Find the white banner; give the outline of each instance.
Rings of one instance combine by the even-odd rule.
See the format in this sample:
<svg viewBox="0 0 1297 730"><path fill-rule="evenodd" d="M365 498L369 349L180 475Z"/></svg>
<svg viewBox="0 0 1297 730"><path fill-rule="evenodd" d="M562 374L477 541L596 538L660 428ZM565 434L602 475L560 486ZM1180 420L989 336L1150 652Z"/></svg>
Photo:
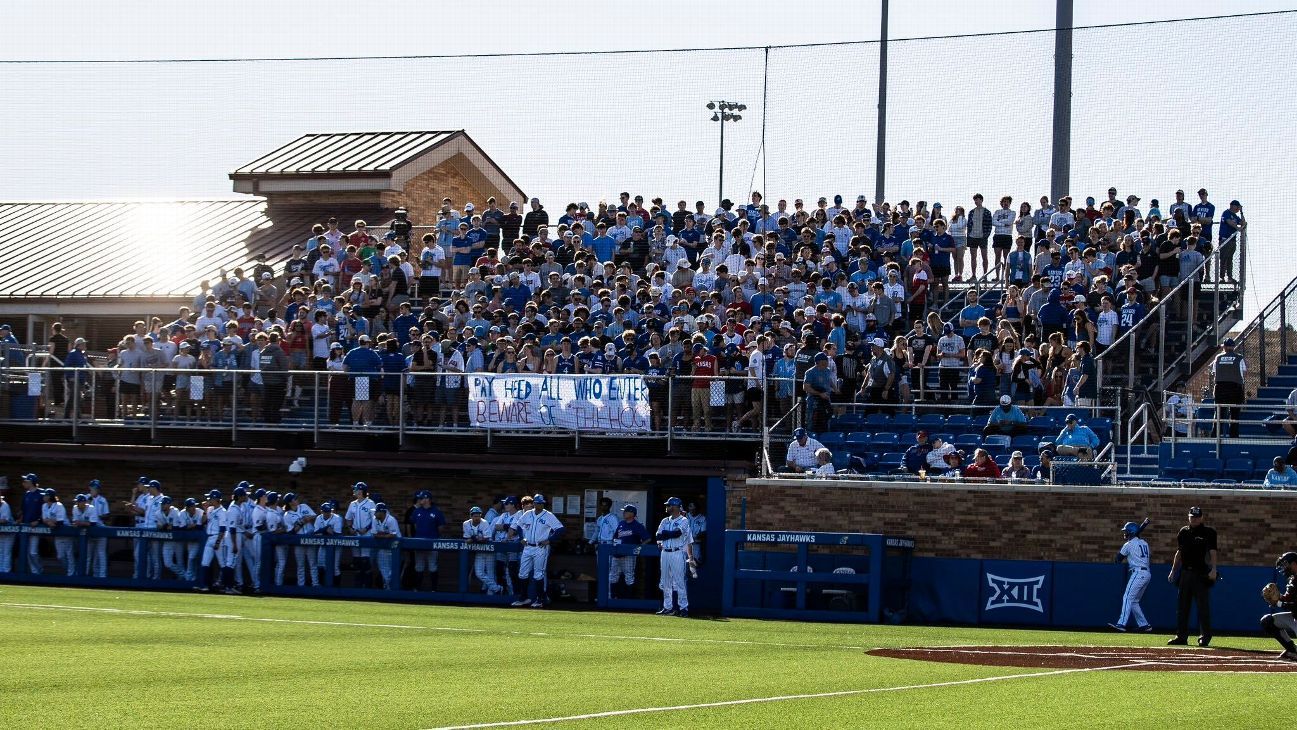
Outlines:
<svg viewBox="0 0 1297 730"><path fill-rule="evenodd" d="M495 375L476 374L467 376L469 421L474 427L500 429L537 429L593 431L646 431L650 429L649 390L643 378L636 375L614 376Z"/></svg>
<svg viewBox="0 0 1297 730"><path fill-rule="evenodd" d="M27 395L31 397L38 397L42 395L43 377L43 373L39 372L31 372L28 374L27 391Z"/></svg>
<svg viewBox="0 0 1297 730"><path fill-rule="evenodd" d="M194 401L200 401L204 399L205 383L203 376L191 376L189 390L189 398Z"/></svg>

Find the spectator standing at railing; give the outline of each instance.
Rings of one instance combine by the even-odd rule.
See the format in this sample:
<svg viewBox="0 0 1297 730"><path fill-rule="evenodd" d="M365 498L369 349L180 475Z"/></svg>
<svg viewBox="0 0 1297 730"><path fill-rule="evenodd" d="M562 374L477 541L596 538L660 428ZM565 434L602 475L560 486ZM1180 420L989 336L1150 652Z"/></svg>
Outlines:
<svg viewBox="0 0 1297 730"><path fill-rule="evenodd" d="M1197 191L1199 198L1199 203L1192 208L1191 221L1202 225L1201 239L1208 247L1214 242L1212 227L1215 216L1216 207L1208 199L1208 192L1204 187Z"/></svg>
<svg viewBox="0 0 1297 730"><path fill-rule="evenodd" d="M1211 371L1214 385L1213 396L1217 405L1217 419L1216 428L1219 435L1227 425L1230 438L1238 438L1240 429L1241 406L1246 399L1245 382L1247 367L1244 357L1235 351L1235 340L1227 337L1222 344L1222 348L1212 362Z"/></svg>
<svg viewBox="0 0 1297 730"><path fill-rule="evenodd" d="M1247 222L1244 216L1241 204L1238 200L1232 200L1228 209L1221 214L1219 239L1221 243L1219 262L1219 274L1221 280L1235 281L1234 260L1238 245L1237 240L1232 240L1236 234L1241 236L1247 227Z"/></svg>

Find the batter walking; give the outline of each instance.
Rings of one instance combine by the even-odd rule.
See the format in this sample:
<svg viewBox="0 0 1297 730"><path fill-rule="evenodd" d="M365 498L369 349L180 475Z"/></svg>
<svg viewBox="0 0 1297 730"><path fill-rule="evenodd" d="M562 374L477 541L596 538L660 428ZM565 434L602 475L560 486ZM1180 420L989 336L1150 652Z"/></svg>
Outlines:
<svg viewBox="0 0 1297 730"><path fill-rule="evenodd" d="M1190 507L1187 526L1180 528L1177 538L1178 549L1174 557L1168 581L1178 586L1177 632L1167 645L1187 645L1189 615L1191 603L1197 603L1199 630L1198 646L1208 647L1212 638L1211 625L1210 591L1217 578L1217 534L1215 529L1205 526L1200 506Z"/></svg>
<svg viewBox="0 0 1297 730"><path fill-rule="evenodd" d="M1117 563L1126 562L1129 570L1129 575L1123 596L1121 612L1117 621L1108 625L1118 631L1126 631L1130 620L1134 617L1137 631L1150 632L1152 628L1143 611L1140 602L1150 581L1150 552L1147 542L1138 537L1150 522L1146 517L1141 524L1137 525L1133 522L1126 522L1121 529L1127 538L1115 559Z"/></svg>

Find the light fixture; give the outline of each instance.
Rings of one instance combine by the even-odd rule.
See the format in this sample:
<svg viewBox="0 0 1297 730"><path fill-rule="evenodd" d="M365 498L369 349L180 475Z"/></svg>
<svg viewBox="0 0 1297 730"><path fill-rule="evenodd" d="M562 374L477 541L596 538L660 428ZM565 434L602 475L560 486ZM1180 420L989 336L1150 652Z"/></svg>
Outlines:
<svg viewBox="0 0 1297 730"><path fill-rule="evenodd" d="M710 110L714 110L716 107L715 103L711 102L706 103L706 108Z"/></svg>
<svg viewBox="0 0 1297 730"><path fill-rule="evenodd" d="M748 107L744 104L738 104L736 108L737 108L737 110L741 112L746 110L747 108Z"/></svg>
<svg viewBox="0 0 1297 730"><path fill-rule="evenodd" d="M714 113L713 114L711 118L711 121L715 122L720 121L720 118L718 114Z"/></svg>

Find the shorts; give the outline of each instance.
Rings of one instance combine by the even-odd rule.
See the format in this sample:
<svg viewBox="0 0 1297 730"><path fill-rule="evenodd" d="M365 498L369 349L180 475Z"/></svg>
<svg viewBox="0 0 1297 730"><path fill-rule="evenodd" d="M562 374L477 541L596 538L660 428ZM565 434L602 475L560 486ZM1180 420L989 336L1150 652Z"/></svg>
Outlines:
<svg viewBox="0 0 1297 730"><path fill-rule="evenodd" d="M751 404L755 404L761 402L763 395L763 390L758 387L752 387L746 389L744 393L746 403Z"/></svg>
<svg viewBox="0 0 1297 730"><path fill-rule="evenodd" d="M1179 283L1179 276L1158 275L1158 280L1159 288L1172 288Z"/></svg>
<svg viewBox="0 0 1297 730"><path fill-rule="evenodd" d="M461 386L448 386L437 388L435 396L435 402L440 405L455 406L460 403L460 397L464 390Z"/></svg>
<svg viewBox="0 0 1297 730"><path fill-rule="evenodd" d="M729 403L741 405L745 402L746 395L746 391L739 391L741 392L729 393L726 394L726 402Z"/></svg>
<svg viewBox="0 0 1297 730"><path fill-rule="evenodd" d="M1013 239L1011 235L1007 234L994 234L992 241L992 245L995 250L1008 250L1012 248L1012 243Z"/></svg>
<svg viewBox="0 0 1297 730"><path fill-rule="evenodd" d="M952 269L948 266L933 265L932 269L934 278L944 278L949 277Z"/></svg>
<svg viewBox="0 0 1297 730"><path fill-rule="evenodd" d="M389 302L389 308L396 308L401 304L409 301L410 297L406 294L397 294L392 296Z"/></svg>
<svg viewBox="0 0 1297 730"><path fill-rule="evenodd" d="M968 247L975 249L982 249L986 248L987 242L987 238L980 238L968 237Z"/></svg>
<svg viewBox="0 0 1297 730"><path fill-rule="evenodd" d="M440 292L440 277L434 277L422 276L418 279L420 294L422 297L435 296Z"/></svg>
<svg viewBox="0 0 1297 730"><path fill-rule="evenodd" d="M141 387L139 383L129 383L124 381L119 383L119 395L139 395L141 391Z"/></svg>

